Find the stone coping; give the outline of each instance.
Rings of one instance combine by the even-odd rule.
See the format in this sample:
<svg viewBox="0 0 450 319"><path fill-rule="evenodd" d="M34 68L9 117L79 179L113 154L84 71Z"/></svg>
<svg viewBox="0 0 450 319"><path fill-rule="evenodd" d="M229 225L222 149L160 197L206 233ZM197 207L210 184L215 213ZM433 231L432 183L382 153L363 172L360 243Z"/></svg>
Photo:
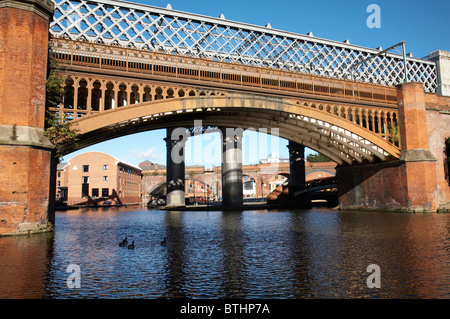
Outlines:
<svg viewBox="0 0 450 319"><path fill-rule="evenodd" d="M51 150L55 148L55 147L44 134L44 129L24 126L8 125L0 125L0 145L15 146L26 146L47 149Z"/></svg>
<svg viewBox="0 0 450 319"><path fill-rule="evenodd" d="M45 19L50 20L53 15L54 9L54 3L50 0L4 0L0 2L0 8L4 8L9 7L28 11L33 12Z"/></svg>

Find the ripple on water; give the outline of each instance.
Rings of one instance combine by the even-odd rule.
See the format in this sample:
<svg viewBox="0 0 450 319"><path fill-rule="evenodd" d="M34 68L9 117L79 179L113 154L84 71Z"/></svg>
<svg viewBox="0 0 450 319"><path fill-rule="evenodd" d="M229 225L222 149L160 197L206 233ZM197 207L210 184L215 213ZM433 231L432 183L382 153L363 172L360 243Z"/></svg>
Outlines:
<svg viewBox="0 0 450 319"><path fill-rule="evenodd" d="M19 238L0 238L0 298L181 298L414 298L448 298L450 289L450 237L449 233L450 215L341 212L330 210L314 210L275 212L261 211L229 212L176 212L112 209L108 210L85 210L57 213L55 234ZM380 265L382 287L377 290L369 289L365 283L369 275L366 270L369 264ZM81 270L81 289L67 288L67 267L71 264L78 264ZM126 235L131 243L134 239L136 247L133 251L117 245ZM160 242L167 237L167 245L161 247Z"/></svg>

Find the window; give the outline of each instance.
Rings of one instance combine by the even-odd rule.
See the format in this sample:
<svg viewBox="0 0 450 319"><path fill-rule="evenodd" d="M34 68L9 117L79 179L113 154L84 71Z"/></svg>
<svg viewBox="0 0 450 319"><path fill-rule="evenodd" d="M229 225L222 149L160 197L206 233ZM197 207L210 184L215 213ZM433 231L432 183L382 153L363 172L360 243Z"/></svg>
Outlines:
<svg viewBox="0 0 450 319"><path fill-rule="evenodd" d="M60 181L58 181L57 184L58 187L60 187Z"/></svg>
<svg viewBox="0 0 450 319"><path fill-rule="evenodd" d="M89 195L89 184L82 184L82 195L81 193L82 198L88 197Z"/></svg>
<svg viewBox="0 0 450 319"><path fill-rule="evenodd" d="M57 175L57 177L61 177L61 172L58 172Z"/></svg>
<svg viewBox="0 0 450 319"><path fill-rule="evenodd" d="M109 168L108 165L103 165L103 169L106 170L110 169Z"/></svg>
<svg viewBox="0 0 450 319"><path fill-rule="evenodd" d="M89 184L89 177L87 176L83 176L82 179L82 184Z"/></svg>
<svg viewBox="0 0 450 319"><path fill-rule="evenodd" d="M103 181L108 181L108 176L103 176Z"/></svg>
<svg viewBox="0 0 450 319"><path fill-rule="evenodd" d="M89 165L83 165L82 167L82 171L85 172L89 172Z"/></svg>
<svg viewBox="0 0 450 319"><path fill-rule="evenodd" d="M108 197L109 195L109 188L102 188L102 197Z"/></svg>
<svg viewBox="0 0 450 319"><path fill-rule="evenodd" d="M68 188L66 187L62 187L59 189L60 193L59 199L63 201L67 201L68 193Z"/></svg>
<svg viewBox="0 0 450 319"><path fill-rule="evenodd" d="M95 198L99 196L99 189L97 188L93 188L92 191L92 197Z"/></svg>

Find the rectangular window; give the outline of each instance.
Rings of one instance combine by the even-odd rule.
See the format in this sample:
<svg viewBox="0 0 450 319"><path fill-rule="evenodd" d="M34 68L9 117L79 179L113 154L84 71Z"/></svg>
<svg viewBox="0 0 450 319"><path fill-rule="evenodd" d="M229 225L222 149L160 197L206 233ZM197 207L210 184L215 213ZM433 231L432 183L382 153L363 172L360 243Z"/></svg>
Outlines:
<svg viewBox="0 0 450 319"><path fill-rule="evenodd" d="M58 181L57 184L58 187L60 187L60 181Z"/></svg>
<svg viewBox="0 0 450 319"><path fill-rule="evenodd" d="M89 184L89 177L87 176L83 176L82 179L82 184Z"/></svg>
<svg viewBox="0 0 450 319"><path fill-rule="evenodd" d="M108 197L109 195L109 188L102 188L102 197Z"/></svg>
<svg viewBox="0 0 450 319"><path fill-rule="evenodd" d="M61 177L61 172L58 172L57 175L59 177Z"/></svg>
<svg viewBox="0 0 450 319"><path fill-rule="evenodd" d="M108 165L103 165L103 169L106 170L110 169L109 168Z"/></svg>
<svg viewBox="0 0 450 319"><path fill-rule="evenodd" d="M82 171L85 172L89 172L89 165L83 165L82 167Z"/></svg>
<svg viewBox="0 0 450 319"><path fill-rule="evenodd" d="M103 176L103 181L108 181L108 176Z"/></svg>
<svg viewBox="0 0 450 319"><path fill-rule="evenodd" d="M96 198L97 197L99 196L99 189L97 188L93 188L92 191L92 197Z"/></svg>
<svg viewBox="0 0 450 319"><path fill-rule="evenodd" d="M82 198L88 197L89 195L89 184L82 184L82 195L81 193Z"/></svg>
<svg viewBox="0 0 450 319"><path fill-rule="evenodd" d="M68 189L67 187L64 187L60 188L60 200L65 201L67 201L68 193Z"/></svg>

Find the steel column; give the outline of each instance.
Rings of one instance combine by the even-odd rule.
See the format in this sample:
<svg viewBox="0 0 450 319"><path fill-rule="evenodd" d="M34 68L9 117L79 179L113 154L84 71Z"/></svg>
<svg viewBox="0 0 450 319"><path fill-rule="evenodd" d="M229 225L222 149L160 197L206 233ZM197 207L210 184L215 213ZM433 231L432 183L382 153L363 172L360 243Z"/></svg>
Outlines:
<svg viewBox="0 0 450 319"><path fill-rule="evenodd" d="M242 141L243 129L221 128L223 145L222 166L222 202L224 207L240 207L243 203L243 193L242 170Z"/></svg>
<svg viewBox="0 0 450 319"><path fill-rule="evenodd" d="M167 185L166 204L167 207L181 207L185 206L185 167L184 142L183 138L179 136L177 137L172 135L173 129L167 129L167 136L165 139L166 143L167 155L166 164L167 162L166 171L166 187Z"/></svg>
<svg viewBox="0 0 450 319"><path fill-rule="evenodd" d="M289 141L288 147L289 151L290 172L289 185L289 193L293 199L293 194L303 186L305 185L306 178L305 167L305 146L292 141Z"/></svg>

